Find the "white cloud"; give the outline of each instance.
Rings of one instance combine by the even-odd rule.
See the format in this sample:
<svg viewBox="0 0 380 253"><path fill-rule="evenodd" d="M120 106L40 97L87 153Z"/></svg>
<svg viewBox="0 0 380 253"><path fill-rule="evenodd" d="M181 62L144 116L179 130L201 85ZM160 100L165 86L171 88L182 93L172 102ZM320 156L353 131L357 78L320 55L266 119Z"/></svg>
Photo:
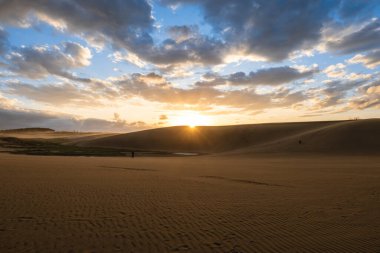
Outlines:
<svg viewBox="0 0 380 253"><path fill-rule="evenodd" d="M342 64L343 63L339 63L337 64L328 66L323 72L329 77L332 78L337 78L342 77L346 75L346 70L345 72L346 65Z"/></svg>

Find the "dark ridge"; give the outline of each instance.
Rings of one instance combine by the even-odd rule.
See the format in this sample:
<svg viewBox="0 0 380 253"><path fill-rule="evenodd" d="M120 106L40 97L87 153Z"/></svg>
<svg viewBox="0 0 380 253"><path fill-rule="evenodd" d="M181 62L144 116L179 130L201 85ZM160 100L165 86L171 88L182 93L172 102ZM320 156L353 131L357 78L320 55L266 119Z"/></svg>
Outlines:
<svg viewBox="0 0 380 253"><path fill-rule="evenodd" d="M26 128L12 129L0 130L1 133L15 133L32 132L55 132L55 130L54 129L46 128L41 128L38 127L34 128Z"/></svg>

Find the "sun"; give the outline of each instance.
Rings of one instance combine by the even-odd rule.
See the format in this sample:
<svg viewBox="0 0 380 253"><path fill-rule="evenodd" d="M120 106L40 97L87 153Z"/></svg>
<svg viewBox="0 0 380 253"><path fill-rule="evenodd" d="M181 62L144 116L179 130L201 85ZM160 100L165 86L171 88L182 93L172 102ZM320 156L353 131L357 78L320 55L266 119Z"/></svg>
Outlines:
<svg viewBox="0 0 380 253"><path fill-rule="evenodd" d="M170 121L171 125L179 125L184 126L182 125L189 126L190 128L194 128L197 126L207 126L211 124L211 119L208 117L197 112L191 111L186 111L184 112L183 112L179 115L175 117Z"/></svg>

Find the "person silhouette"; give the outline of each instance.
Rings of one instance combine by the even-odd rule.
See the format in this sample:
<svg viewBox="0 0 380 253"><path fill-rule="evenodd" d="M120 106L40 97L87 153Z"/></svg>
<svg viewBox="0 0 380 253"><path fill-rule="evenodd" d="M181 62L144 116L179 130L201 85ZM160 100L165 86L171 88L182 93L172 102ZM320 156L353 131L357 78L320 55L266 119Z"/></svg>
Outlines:
<svg viewBox="0 0 380 253"><path fill-rule="evenodd" d="M135 152L133 150L131 153L131 157L134 158L135 154Z"/></svg>

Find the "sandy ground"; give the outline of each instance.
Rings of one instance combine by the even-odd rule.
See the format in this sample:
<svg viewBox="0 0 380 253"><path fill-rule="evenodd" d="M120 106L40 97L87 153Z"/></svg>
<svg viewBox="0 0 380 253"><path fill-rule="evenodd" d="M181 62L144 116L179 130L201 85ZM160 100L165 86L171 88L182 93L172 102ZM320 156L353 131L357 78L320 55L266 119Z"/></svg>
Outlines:
<svg viewBox="0 0 380 253"><path fill-rule="evenodd" d="M233 157L134 158L46 157L0 154L0 252L308 252L380 252L380 157L328 157L316 156L304 158L288 157L267 157L257 158Z"/></svg>

